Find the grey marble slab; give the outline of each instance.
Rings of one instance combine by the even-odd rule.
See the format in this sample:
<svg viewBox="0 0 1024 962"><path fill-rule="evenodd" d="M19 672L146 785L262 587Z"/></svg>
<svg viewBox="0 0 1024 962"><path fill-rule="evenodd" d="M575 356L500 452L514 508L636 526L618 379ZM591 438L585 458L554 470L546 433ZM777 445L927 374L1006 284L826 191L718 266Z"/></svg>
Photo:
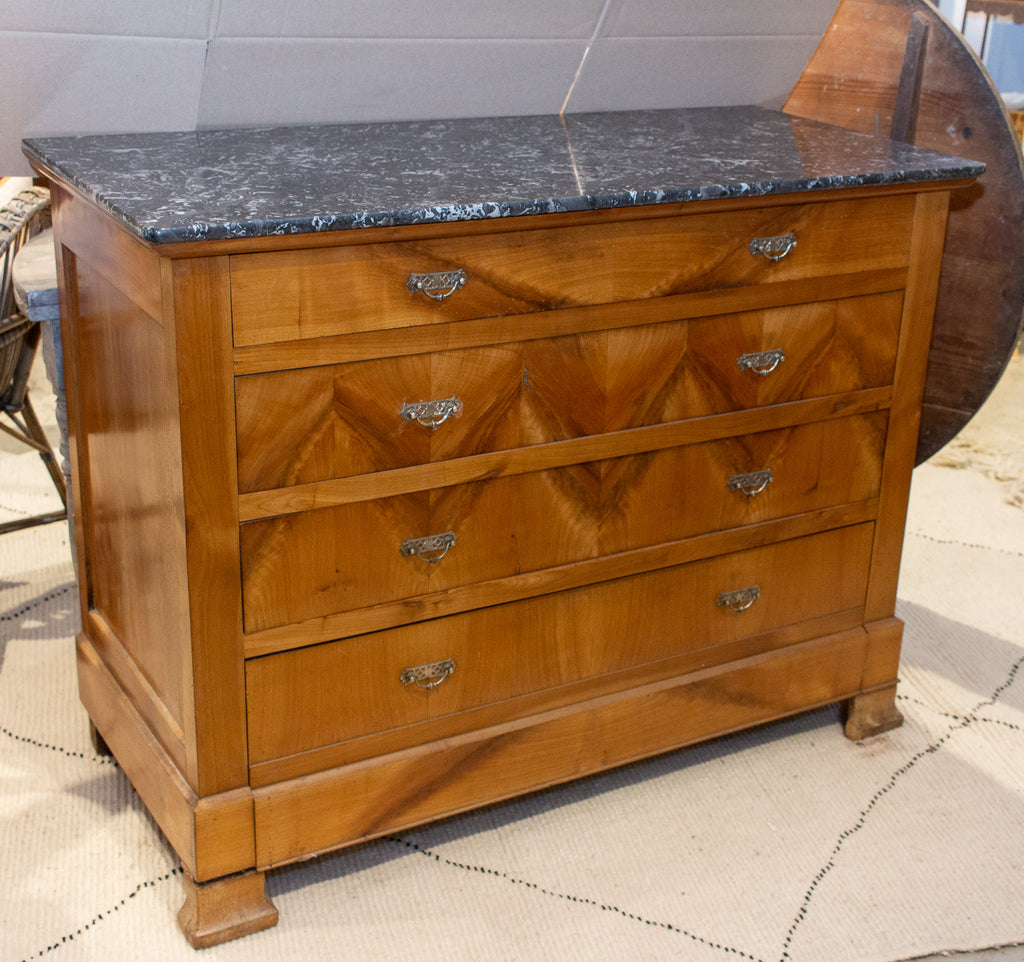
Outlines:
<svg viewBox="0 0 1024 962"><path fill-rule="evenodd" d="M289 127L28 139L22 146L31 161L56 173L107 209L140 237L154 243L238 238L516 216L974 177L984 172L984 165L751 106L522 117Z"/></svg>

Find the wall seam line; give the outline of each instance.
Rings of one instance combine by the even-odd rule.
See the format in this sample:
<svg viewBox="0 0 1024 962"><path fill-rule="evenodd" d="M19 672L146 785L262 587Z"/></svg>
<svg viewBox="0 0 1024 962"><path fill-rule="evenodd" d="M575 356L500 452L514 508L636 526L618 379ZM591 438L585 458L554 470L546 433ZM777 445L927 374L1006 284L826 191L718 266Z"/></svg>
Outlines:
<svg viewBox="0 0 1024 962"><path fill-rule="evenodd" d="M581 74L593 44L598 38L610 8L615 0L605 0L602 10L591 36L588 41L560 109L559 116L563 118L577 82Z"/></svg>

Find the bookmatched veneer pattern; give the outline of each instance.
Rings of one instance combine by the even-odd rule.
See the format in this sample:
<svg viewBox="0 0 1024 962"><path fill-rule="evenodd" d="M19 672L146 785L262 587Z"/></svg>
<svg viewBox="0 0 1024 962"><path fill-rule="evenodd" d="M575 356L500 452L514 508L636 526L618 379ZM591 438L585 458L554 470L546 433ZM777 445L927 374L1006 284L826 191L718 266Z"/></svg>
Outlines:
<svg viewBox="0 0 1024 962"><path fill-rule="evenodd" d="M891 384L902 295L894 293L807 303L737 314L521 342L247 376L236 378L239 485L243 492L257 491L667 422ZM402 417L404 403L457 398L458 410L435 429ZM783 359L768 377L737 364L743 356L781 350Z"/></svg>
<svg viewBox="0 0 1024 962"><path fill-rule="evenodd" d="M477 220L456 217L274 237L261 224L172 227L173 243L149 243L101 205L102 185L53 173L72 448L82 632L78 640L80 693L90 717L181 858L188 880L180 923L193 945L206 946L274 923L261 874L269 867L832 701L850 704L849 734L858 738L892 725L902 625L893 617L900 548L949 191L975 167L931 156L892 170L902 146L847 136L841 156L802 124L762 111L727 141L759 135L773 162L732 156L717 171L763 167L750 185L706 185L686 203L670 184L637 196L572 201L569 211ZM615 136L614 183L629 159ZM664 133L664 115L636 119Z"/></svg>
<svg viewBox="0 0 1024 962"><path fill-rule="evenodd" d="M773 431L478 482L430 489L392 497L290 514L241 525L243 597L248 632L504 577L836 505L876 497L888 415L883 411ZM432 562L399 553L405 540L451 531L457 540L443 558ZM734 477L771 470L772 480L753 496L729 483Z"/></svg>

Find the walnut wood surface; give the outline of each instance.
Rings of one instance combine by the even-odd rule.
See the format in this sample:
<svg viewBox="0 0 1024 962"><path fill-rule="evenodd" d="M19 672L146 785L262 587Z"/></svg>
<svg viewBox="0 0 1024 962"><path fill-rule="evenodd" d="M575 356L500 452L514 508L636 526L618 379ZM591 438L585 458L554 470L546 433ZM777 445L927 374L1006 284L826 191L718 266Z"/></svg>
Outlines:
<svg viewBox="0 0 1024 962"><path fill-rule="evenodd" d="M1024 307L1024 164L1011 121L985 69L960 36L925 0L843 0L820 44L784 107L787 112L870 133L889 134L911 17L922 16L928 25L916 118L909 140L915 144L985 162L988 169L972 188L955 192L946 235L916 460L919 464L949 441L980 407L1003 371L1019 335Z"/></svg>
<svg viewBox="0 0 1024 962"><path fill-rule="evenodd" d="M502 604L659 569L827 530L871 521L877 516L878 498L726 530L599 557L434 592L416 597L289 624L245 635L246 656L255 657L337 639L471 610L487 604Z"/></svg>
<svg viewBox="0 0 1024 962"><path fill-rule="evenodd" d="M858 203L828 202L595 226L452 238L437 241L231 256L234 338L237 346L484 317L510 315L575 306L632 301L687 291L781 281L826 274L840 261L848 272L904 266L912 203L909 197L886 197ZM464 267L469 278L463 288L441 303L407 289L409 274L453 270ZM747 249L754 236L796 235L797 248L776 263Z"/></svg>
<svg viewBox="0 0 1024 962"><path fill-rule="evenodd" d="M673 655L667 658L544 690L525 694L503 702L489 703L454 714L440 715L404 728L381 731L292 755L253 764L250 773L251 785L255 789L410 749L427 743L446 740L466 732L497 726L578 705L582 702L700 672L708 667L705 650L699 649ZM715 648L715 660L720 664L745 660L831 634L859 627L863 622L863 608L855 608L824 617L740 638Z"/></svg>
<svg viewBox="0 0 1024 962"><path fill-rule="evenodd" d="M879 509L879 525L872 563L872 573L867 602L867 619L873 621L892 616L895 608L899 570L916 441L922 416L921 406L930 337L949 201L948 197L939 193L918 196L908 284L898 348L896 378L901 387L894 395L882 477L882 497Z"/></svg>
<svg viewBox="0 0 1024 962"><path fill-rule="evenodd" d="M242 688L241 602L238 576L237 508L232 385L225 374L230 362L230 292L227 257L163 263L168 321L176 336L176 388L180 411L179 433L182 456L182 508L186 539L190 623L187 634L192 664L187 690L191 698L189 746L194 754L194 779L199 795L221 793L246 785L246 747L244 694Z"/></svg>
<svg viewBox="0 0 1024 962"><path fill-rule="evenodd" d="M651 452L646 455L578 465L295 514L244 524L241 533L242 575L246 631L254 631L514 575L846 503L866 500L877 495L888 418L884 412ZM416 556L402 557L398 548L407 540L452 531L458 540L441 561L427 562ZM727 485L733 476L771 469L775 477L762 493L752 497Z"/></svg>
<svg viewBox="0 0 1024 962"><path fill-rule="evenodd" d="M453 351L438 351L343 365L323 366L236 378L239 490L250 492L697 417L891 383L902 295L898 293L806 303L758 311ZM402 404L458 397L462 410L435 429L401 418ZM782 349L786 358L768 377L736 365L741 355Z"/></svg>
<svg viewBox="0 0 1024 962"><path fill-rule="evenodd" d="M500 317L476 319L380 331L350 333L247 346L234 350L234 373L239 376L440 351L491 346L598 331L622 331L651 324L734 313L902 290L906 282L906 267L845 273L778 282L769 285L733 287L665 296L642 301L535 312L508 319Z"/></svg>
<svg viewBox="0 0 1024 962"><path fill-rule="evenodd" d="M186 782L179 762L168 754L130 697L86 637L80 636L76 645L80 694L90 718L187 870L195 879L206 880L247 869L254 864L253 802L248 788L199 799Z"/></svg>
<svg viewBox="0 0 1024 962"><path fill-rule="evenodd" d="M178 916L179 926L193 948L203 949L271 927L278 922L278 911L265 894L265 876L263 872L250 871L204 883L198 883L186 875L184 879L185 900Z"/></svg>
<svg viewBox="0 0 1024 962"><path fill-rule="evenodd" d="M887 688L859 695L849 700L846 706L846 715L844 719L844 731L847 737L855 741L878 735L902 725L904 719L902 713L895 707L896 691L896 684Z"/></svg>
<svg viewBox="0 0 1024 962"><path fill-rule="evenodd" d="M793 205L793 198L694 207L665 217L608 211L516 225L462 225L311 240L309 251L266 241L156 250L137 243L83 199L58 187L55 219L61 268L81 583L80 687L87 710L188 869L182 926L195 945L213 944L275 921L258 869L831 701L850 700L853 733L867 731L893 697L901 626L891 615L946 202L943 189L860 191ZM464 254L487 281L461 303L376 302L376 278L401 274L426 251L437 265ZM402 402L460 395L462 415L432 431L394 418ZM736 225L798 232L797 250L775 265L752 258ZM458 544L437 566L400 556L399 543L444 529L457 530ZM432 691L401 684L402 670L452 657L456 671ZM783 347L787 359L768 377L737 368L739 354ZM727 488L731 475L772 468L773 482L755 498ZM763 595L745 612L717 606L718 593L758 585Z"/></svg>
<svg viewBox="0 0 1024 962"><path fill-rule="evenodd" d="M531 600L509 608L486 608L445 619L250 661L247 670L251 758L256 762L418 722L663 659L689 650L704 649L704 665L718 663L717 647L745 637L862 606L874 526L865 524L625 579ZM453 658L457 669L438 688L428 691L399 682L403 669ZM746 610L739 613L715 604L719 593L760 585L761 597ZM285 712L291 714L288 726L279 724Z"/></svg>
<svg viewBox="0 0 1024 962"><path fill-rule="evenodd" d="M880 387L679 421L484 454L271 490L239 495L239 518L246 521L360 501L369 501L402 493L521 474L560 466L607 459L611 457L642 454L661 449L852 415L887 408L892 401L893 387Z"/></svg>
<svg viewBox="0 0 1024 962"><path fill-rule="evenodd" d="M699 740L854 695L867 688L890 686L893 678L874 678L863 671L867 648L891 646L891 636L858 628L775 652L601 698L575 707L540 714L452 739L256 790L257 862L264 868L479 806L482 800L495 801Z"/></svg>
<svg viewBox="0 0 1024 962"><path fill-rule="evenodd" d="M79 587L83 613L79 674L82 694L98 732L110 746L188 868L199 879L252 867L252 797L248 794L240 640L240 585L230 577L217 605L209 605L211 591L227 569L209 547L217 529L202 517L213 503L204 491L226 489L216 478L209 437L190 447L196 429L227 438L228 505L233 505L233 423L214 418L215 406L202 392L219 383L227 414L234 408L231 384L220 377L202 379L203 362L189 357L189 350L211 357L203 341L225 331L229 317L227 301L219 309L208 285L210 261L191 261L187 279L173 278L169 265L90 208L58 191L53 218L61 243L62 317L68 375L69 420L73 433ZM204 652L210 622L231 615L225 599L234 591L237 615L227 634ZM237 558L237 524L228 513L220 524ZM204 563L216 566L216 576L199 579ZM194 374L183 386L178 377L183 367ZM203 335L188 334L188 323L197 322ZM238 683L229 685L231 667Z"/></svg>
<svg viewBox="0 0 1024 962"><path fill-rule="evenodd" d="M188 694L183 679L188 667L188 652L166 642L167 636L188 636L188 610L181 503L181 457L176 435L177 420L173 347L161 319L144 312L133 299L94 268L87 251L65 259L72 276L72 311L63 318L65 342L73 344L70 368L75 372L69 406L76 412L76 517L81 519L83 550L78 569L88 622L89 610L96 610L157 693L179 729L185 728ZM67 206L55 208L55 221L61 225Z"/></svg>

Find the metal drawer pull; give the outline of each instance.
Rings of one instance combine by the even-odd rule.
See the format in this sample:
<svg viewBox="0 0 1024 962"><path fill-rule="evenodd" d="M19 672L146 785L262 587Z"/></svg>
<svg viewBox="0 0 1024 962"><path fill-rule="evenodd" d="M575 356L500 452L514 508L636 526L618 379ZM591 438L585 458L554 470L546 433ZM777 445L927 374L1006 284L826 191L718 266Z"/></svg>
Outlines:
<svg viewBox="0 0 1024 962"><path fill-rule="evenodd" d="M767 469L744 474L738 474L729 478L728 487L730 491L740 491L749 497L753 497L762 492L773 479L773 475L771 469Z"/></svg>
<svg viewBox="0 0 1024 962"><path fill-rule="evenodd" d="M424 689L430 690L435 688L445 681L448 676L452 674L456 667L454 661L449 658L438 662L407 668L402 671L400 678L403 685L415 684Z"/></svg>
<svg viewBox="0 0 1024 962"><path fill-rule="evenodd" d="M728 608L735 612L743 612L750 608L760 597L761 591L757 584L746 588L720 593L717 598L717 607Z"/></svg>
<svg viewBox="0 0 1024 962"><path fill-rule="evenodd" d="M435 430L451 416L461 416L463 404L458 397L454 396L449 398L422 402L404 403L399 412L406 422L414 420L423 425Z"/></svg>
<svg viewBox="0 0 1024 962"><path fill-rule="evenodd" d="M785 359L785 352L780 349L773 349L768 351L744 354L738 358L737 365L742 370L749 370L762 376L766 376L774 371Z"/></svg>
<svg viewBox="0 0 1024 962"><path fill-rule="evenodd" d="M407 280L407 286L411 294L421 292L435 301L443 301L465 285L467 281L467 275L464 269L460 268L454 271L448 271L429 273L412 273Z"/></svg>
<svg viewBox="0 0 1024 962"><path fill-rule="evenodd" d="M437 564L456 543L456 535L452 530L443 533L412 539L408 539L401 544L400 552L403 557L409 557L414 555L431 564Z"/></svg>
<svg viewBox="0 0 1024 962"><path fill-rule="evenodd" d="M748 249L752 256L762 255L770 261L777 262L789 254L796 247L797 239L795 235L791 233L766 237L756 237L751 240Z"/></svg>

